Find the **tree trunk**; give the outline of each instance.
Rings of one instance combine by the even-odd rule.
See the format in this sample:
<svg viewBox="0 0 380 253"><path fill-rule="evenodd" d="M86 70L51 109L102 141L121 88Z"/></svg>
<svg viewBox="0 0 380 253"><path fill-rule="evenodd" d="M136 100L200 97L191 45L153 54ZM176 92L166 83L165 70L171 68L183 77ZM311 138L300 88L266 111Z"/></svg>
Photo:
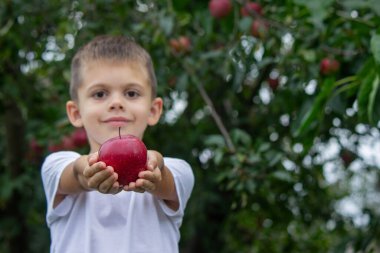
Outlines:
<svg viewBox="0 0 380 253"><path fill-rule="evenodd" d="M5 170L10 176L11 180L14 180L21 176L23 172L23 162L25 155L26 148L25 141L25 123L22 115L21 110L16 101L8 98L4 102L4 107L5 111L4 113L5 135L6 154L5 159ZM23 199L21 190L26 190L25 188L20 189L15 189L13 190L11 195L7 202L7 204L2 217L12 217L13 221L16 223L14 228L12 229L12 233L7 235L9 250L11 252L26 252L28 247L27 238L27 230L25 214L22 209L22 203Z"/></svg>

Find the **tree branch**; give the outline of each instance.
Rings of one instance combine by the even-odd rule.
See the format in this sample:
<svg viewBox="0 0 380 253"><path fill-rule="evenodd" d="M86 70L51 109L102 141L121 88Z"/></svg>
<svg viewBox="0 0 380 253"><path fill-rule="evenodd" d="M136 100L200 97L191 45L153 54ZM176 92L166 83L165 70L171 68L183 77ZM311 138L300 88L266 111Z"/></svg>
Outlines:
<svg viewBox="0 0 380 253"><path fill-rule="evenodd" d="M229 134L220 117L216 110L214 105L207 92L204 88L204 87L200 81L196 76L195 71L189 66L185 63L182 64L184 68L192 79L197 88L200 93L202 98L210 110L212 118L213 118L219 130L222 134L226 143L228 149L231 153L235 153L236 149Z"/></svg>

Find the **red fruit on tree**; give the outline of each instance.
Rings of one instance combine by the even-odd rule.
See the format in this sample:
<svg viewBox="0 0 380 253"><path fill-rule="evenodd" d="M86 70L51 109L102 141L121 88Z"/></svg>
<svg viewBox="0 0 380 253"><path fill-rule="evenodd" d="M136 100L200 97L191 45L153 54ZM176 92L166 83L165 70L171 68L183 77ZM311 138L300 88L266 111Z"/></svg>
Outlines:
<svg viewBox="0 0 380 253"><path fill-rule="evenodd" d="M174 52L178 52L180 51L180 47L181 47L179 42L178 40L173 38L174 39L170 39L169 44L171 48Z"/></svg>
<svg viewBox="0 0 380 253"><path fill-rule="evenodd" d="M86 146L88 143L87 136L86 132L84 128L78 128L74 130L74 131L71 135L72 143L73 141L74 146L79 148L82 147Z"/></svg>
<svg viewBox="0 0 380 253"><path fill-rule="evenodd" d="M48 151L52 153L53 152L55 152L63 150L63 145L60 143L50 143L48 146Z"/></svg>
<svg viewBox="0 0 380 253"><path fill-rule="evenodd" d="M168 85L171 87L175 87L177 82L177 78L175 76L171 76L173 77L170 77L168 81Z"/></svg>
<svg viewBox="0 0 380 253"><path fill-rule="evenodd" d="M31 139L29 143L29 148L26 156L29 161L34 162L38 161L42 156L43 154L44 149L42 145L38 143L36 139Z"/></svg>
<svg viewBox="0 0 380 253"><path fill-rule="evenodd" d="M351 151L347 149L343 149L340 153L340 156L342 160L345 167L348 167L355 159L355 154Z"/></svg>
<svg viewBox="0 0 380 253"><path fill-rule="evenodd" d="M180 36L178 39L179 43L181 47L184 51L189 51L191 47L191 42L189 37L185 36Z"/></svg>
<svg viewBox="0 0 380 253"><path fill-rule="evenodd" d="M230 1L231 0L211 0L209 3L209 10L212 16L216 18L222 18L226 16L230 13L232 9L232 5Z"/></svg>
<svg viewBox="0 0 380 253"><path fill-rule="evenodd" d="M114 170L118 175L118 181L122 186L127 185L131 182L135 182L138 178L139 172L146 170L147 158L147 150L145 144L138 138L132 135L121 136L120 132L118 137L111 138L102 144L99 150L99 161L103 161L107 166L112 166Z"/></svg>
<svg viewBox="0 0 380 253"><path fill-rule="evenodd" d="M262 15L262 8L260 4L253 2L248 2L242 7L241 7L240 11L242 16L248 16L252 15L252 12L254 12L258 14L258 15Z"/></svg>
<svg viewBox="0 0 380 253"><path fill-rule="evenodd" d="M321 74L326 75L328 75L336 73L339 69L340 67L340 63L336 60L332 58L323 58L320 63L320 70Z"/></svg>
<svg viewBox="0 0 380 253"><path fill-rule="evenodd" d="M61 148L64 150L70 150L75 148L73 141L74 140L70 137L72 136L65 135L67 136L63 136L61 140Z"/></svg>
<svg viewBox="0 0 380 253"><path fill-rule="evenodd" d="M267 80L270 87L273 91L277 90L277 89L279 85L279 79L277 78L273 78L269 77L268 80Z"/></svg>
<svg viewBox="0 0 380 253"><path fill-rule="evenodd" d="M259 38L265 38L269 28L268 23L267 23L263 20L262 20L257 19L253 21L251 27L251 32L254 37Z"/></svg>
<svg viewBox="0 0 380 253"><path fill-rule="evenodd" d="M176 38L170 39L169 44L171 48L175 53L186 52L190 51L191 47L191 41L189 37L185 36L180 36L177 40Z"/></svg>
<svg viewBox="0 0 380 253"><path fill-rule="evenodd" d="M43 153L43 146L38 143L36 139L33 138L29 143L29 151L34 154L39 156L40 155Z"/></svg>

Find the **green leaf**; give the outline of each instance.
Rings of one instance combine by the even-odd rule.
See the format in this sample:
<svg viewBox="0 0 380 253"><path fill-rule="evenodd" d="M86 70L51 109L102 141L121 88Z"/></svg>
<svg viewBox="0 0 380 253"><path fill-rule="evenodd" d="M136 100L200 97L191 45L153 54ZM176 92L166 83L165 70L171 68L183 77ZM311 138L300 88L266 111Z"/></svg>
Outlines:
<svg viewBox="0 0 380 253"><path fill-rule="evenodd" d="M329 7L335 2L332 0L321 0L317 1L303 0L294 0L294 3L299 5L304 6L309 10L311 16L311 20L314 24L318 26L322 25L323 21L327 16L329 12Z"/></svg>
<svg viewBox="0 0 380 253"><path fill-rule="evenodd" d="M172 17L170 16L164 16L166 17L161 17L159 21L160 26L164 32L166 36L170 35L172 32L174 25L174 21Z"/></svg>
<svg viewBox="0 0 380 253"><path fill-rule="evenodd" d="M210 135L205 141L205 143L207 146L211 146L224 147L225 145L225 143L224 138L220 135Z"/></svg>
<svg viewBox="0 0 380 253"><path fill-rule="evenodd" d="M244 131L240 129L233 129L231 132L231 136L234 142L236 143L240 143L247 147L251 145L251 136L247 133Z"/></svg>
<svg viewBox="0 0 380 253"><path fill-rule="evenodd" d="M214 153L214 159L213 159L215 164L218 165L221 163L224 156L224 152L223 152L220 150L215 150Z"/></svg>
<svg viewBox="0 0 380 253"><path fill-rule="evenodd" d="M268 161L268 167L272 167L276 165L276 164L280 162L283 156L282 153L272 151L268 151L270 152L267 152L265 156Z"/></svg>
<svg viewBox="0 0 380 253"><path fill-rule="evenodd" d="M300 116L302 118L297 122L300 122L298 127L295 127L293 131L293 135L297 137L298 137L305 133L308 128L310 127L313 122L319 119L323 116L324 108L329 98L332 94L335 84L334 80L330 78L327 78L322 85L322 87L321 91L316 98L311 107L306 113Z"/></svg>
<svg viewBox="0 0 380 253"><path fill-rule="evenodd" d="M372 36L370 43L371 51L377 64L380 64L380 35L378 34L376 34Z"/></svg>
<svg viewBox="0 0 380 253"><path fill-rule="evenodd" d="M177 83L176 88L178 91L185 91L187 88L189 81L189 76L185 73L183 73L183 75L182 73L178 79Z"/></svg>
<svg viewBox="0 0 380 253"><path fill-rule="evenodd" d="M6 24L2 27L0 29L0 36L2 36L6 35L13 25L14 24L13 20L8 20Z"/></svg>
<svg viewBox="0 0 380 253"><path fill-rule="evenodd" d="M243 17L239 22L239 27L240 31L245 32L249 32L249 31L251 27L252 22L252 18L250 17Z"/></svg>
<svg viewBox="0 0 380 253"><path fill-rule="evenodd" d="M289 172L284 170L280 170L282 171L276 171L271 175L275 178L282 181L289 182L293 182L293 179Z"/></svg>
<svg viewBox="0 0 380 253"><path fill-rule="evenodd" d="M380 1L376 0L364 0L360 1L356 0L345 0L340 2L345 8L352 10L365 9L369 9L373 10L376 14L380 16Z"/></svg>
<svg viewBox="0 0 380 253"><path fill-rule="evenodd" d="M374 69L371 69L368 73L367 71L367 76L366 76L361 84L360 89L358 95L358 112L359 120L363 121L364 122L368 122L369 118L368 117L368 112L369 98L372 91L373 82L374 82L376 74L375 75Z"/></svg>
<svg viewBox="0 0 380 253"><path fill-rule="evenodd" d="M376 119L375 115L375 111L377 111L375 105L376 107L376 101L378 101L379 97L378 98L379 90L379 86L380 81L379 79L379 75L376 75L376 76L373 82L372 83L372 89L369 96L368 111L368 117L369 121L372 125L376 125L379 119Z"/></svg>

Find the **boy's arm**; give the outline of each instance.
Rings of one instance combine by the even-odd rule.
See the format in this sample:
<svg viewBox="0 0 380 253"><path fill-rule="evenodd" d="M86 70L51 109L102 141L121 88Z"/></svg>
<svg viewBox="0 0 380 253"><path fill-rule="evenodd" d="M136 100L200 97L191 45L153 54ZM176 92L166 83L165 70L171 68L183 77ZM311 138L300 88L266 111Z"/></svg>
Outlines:
<svg viewBox="0 0 380 253"><path fill-rule="evenodd" d="M161 169L161 180L157 182L155 190L152 191L152 195L153 194L159 198L163 199L170 208L174 210L178 210L179 206L179 201L177 193L173 176L170 170L164 165Z"/></svg>
<svg viewBox="0 0 380 253"><path fill-rule="evenodd" d="M83 155L67 166L62 173L59 184L58 189L58 194L66 195L69 194L75 194L84 191L90 190L86 179L83 175L83 172L88 163L88 156Z"/></svg>

